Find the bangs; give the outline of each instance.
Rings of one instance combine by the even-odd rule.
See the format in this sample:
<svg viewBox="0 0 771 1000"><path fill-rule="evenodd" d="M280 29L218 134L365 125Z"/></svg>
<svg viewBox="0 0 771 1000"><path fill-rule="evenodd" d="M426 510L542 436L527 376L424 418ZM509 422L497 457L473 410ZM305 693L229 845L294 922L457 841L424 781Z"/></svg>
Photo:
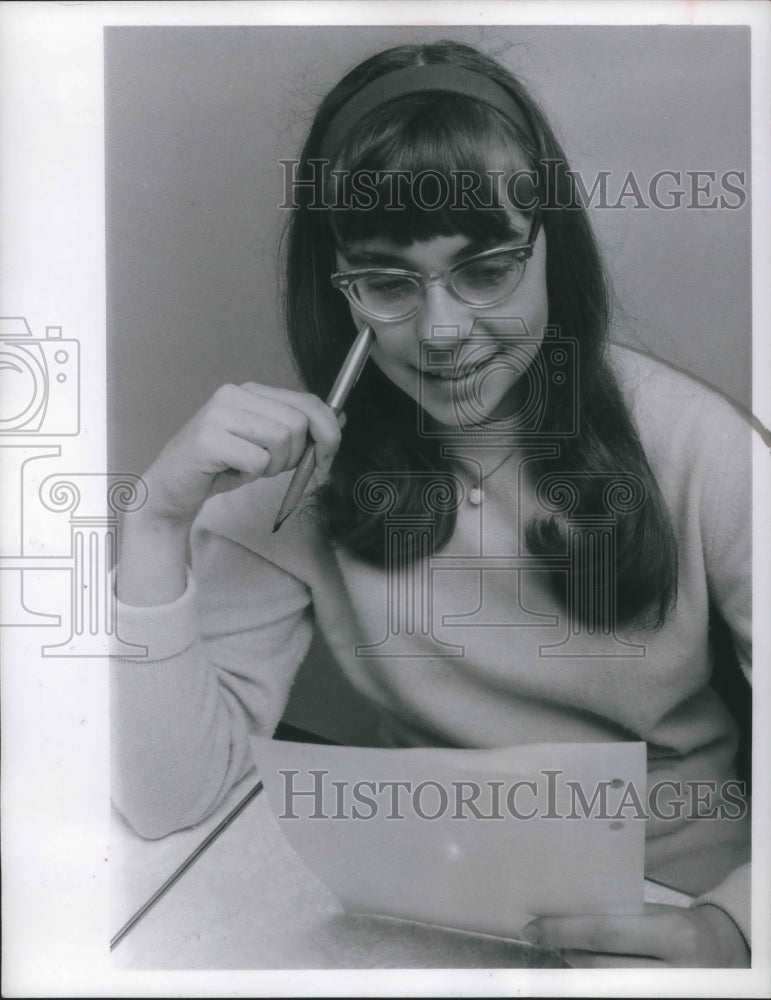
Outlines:
<svg viewBox="0 0 771 1000"><path fill-rule="evenodd" d="M408 95L375 110L363 120L345 142L327 178L326 199L332 231L339 249L359 240L382 238L401 246L441 236L461 235L472 240L505 241L515 233L513 214L518 210L504 196L506 180L514 172L529 169L535 157L513 124L494 108L463 96L434 92ZM523 217L533 212L518 211Z"/></svg>

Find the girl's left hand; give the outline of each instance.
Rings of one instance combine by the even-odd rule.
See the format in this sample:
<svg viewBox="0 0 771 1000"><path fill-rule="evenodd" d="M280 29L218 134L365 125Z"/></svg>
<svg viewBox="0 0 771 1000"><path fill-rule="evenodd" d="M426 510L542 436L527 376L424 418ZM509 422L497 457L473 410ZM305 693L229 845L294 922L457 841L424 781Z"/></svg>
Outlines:
<svg viewBox="0 0 771 1000"><path fill-rule="evenodd" d="M718 907L708 904L690 909L656 904L646 904L643 915L559 917L542 917L528 924L521 935L524 939L545 948L558 949L566 962L577 968L676 967L749 968L750 952L738 927L730 917Z"/></svg>

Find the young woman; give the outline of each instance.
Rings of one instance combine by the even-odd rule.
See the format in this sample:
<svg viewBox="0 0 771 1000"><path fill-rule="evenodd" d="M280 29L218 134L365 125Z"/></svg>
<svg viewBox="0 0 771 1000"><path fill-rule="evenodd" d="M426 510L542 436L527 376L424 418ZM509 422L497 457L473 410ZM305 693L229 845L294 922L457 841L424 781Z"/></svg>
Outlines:
<svg viewBox="0 0 771 1000"><path fill-rule="evenodd" d="M610 346L610 315L603 267L560 146L535 102L508 71L466 45L398 47L375 56L349 73L321 104L291 185L285 294L289 338L307 393L250 383L220 388L147 470L148 503L124 523L118 581L122 638L149 646L149 660L116 662L113 690L118 804L139 832L152 838L201 820L252 765L248 736L274 732L314 626L321 629L342 670L381 713L381 745L483 747L546 741L646 740L651 785L671 793L648 823L646 874L697 895L693 908L650 907L639 917L541 918L530 929L544 945L562 948L572 964L745 965L749 960L748 819L736 778L737 724L711 685L710 619L717 613L731 631L741 665L748 670L750 635L749 434L730 406L686 378L632 351ZM348 402L343 432L325 398L356 336L366 323L375 334L370 359ZM271 529L308 439L315 443L316 479L301 506L277 533ZM697 786L710 801L679 801ZM185 569L192 522L193 569Z"/></svg>

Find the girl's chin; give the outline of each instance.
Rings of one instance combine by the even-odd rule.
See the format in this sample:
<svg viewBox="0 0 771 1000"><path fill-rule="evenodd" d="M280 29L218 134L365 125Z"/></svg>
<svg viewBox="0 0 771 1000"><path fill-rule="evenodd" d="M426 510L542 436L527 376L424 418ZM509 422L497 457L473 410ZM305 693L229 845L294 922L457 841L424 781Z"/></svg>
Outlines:
<svg viewBox="0 0 771 1000"><path fill-rule="evenodd" d="M507 392L487 395L472 396L461 394L443 401L432 400L424 397L420 402L424 410L438 423L449 428L473 430L500 421L510 422L517 412L518 404L517 394L513 386Z"/></svg>
<svg viewBox="0 0 771 1000"><path fill-rule="evenodd" d="M471 432L488 428L501 421L509 423L513 411L501 401L500 405L488 408L477 405L471 406L464 403L457 403L453 405L440 407L423 405L424 410L438 426L454 432L463 431Z"/></svg>

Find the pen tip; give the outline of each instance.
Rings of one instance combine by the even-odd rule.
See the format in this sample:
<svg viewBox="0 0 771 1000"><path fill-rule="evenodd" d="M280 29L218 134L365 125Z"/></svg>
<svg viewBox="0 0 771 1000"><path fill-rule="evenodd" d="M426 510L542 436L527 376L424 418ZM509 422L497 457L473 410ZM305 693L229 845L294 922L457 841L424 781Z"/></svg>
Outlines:
<svg viewBox="0 0 771 1000"><path fill-rule="evenodd" d="M287 515L283 517L279 517L274 524L272 529L272 533L276 533L280 528L286 519Z"/></svg>

